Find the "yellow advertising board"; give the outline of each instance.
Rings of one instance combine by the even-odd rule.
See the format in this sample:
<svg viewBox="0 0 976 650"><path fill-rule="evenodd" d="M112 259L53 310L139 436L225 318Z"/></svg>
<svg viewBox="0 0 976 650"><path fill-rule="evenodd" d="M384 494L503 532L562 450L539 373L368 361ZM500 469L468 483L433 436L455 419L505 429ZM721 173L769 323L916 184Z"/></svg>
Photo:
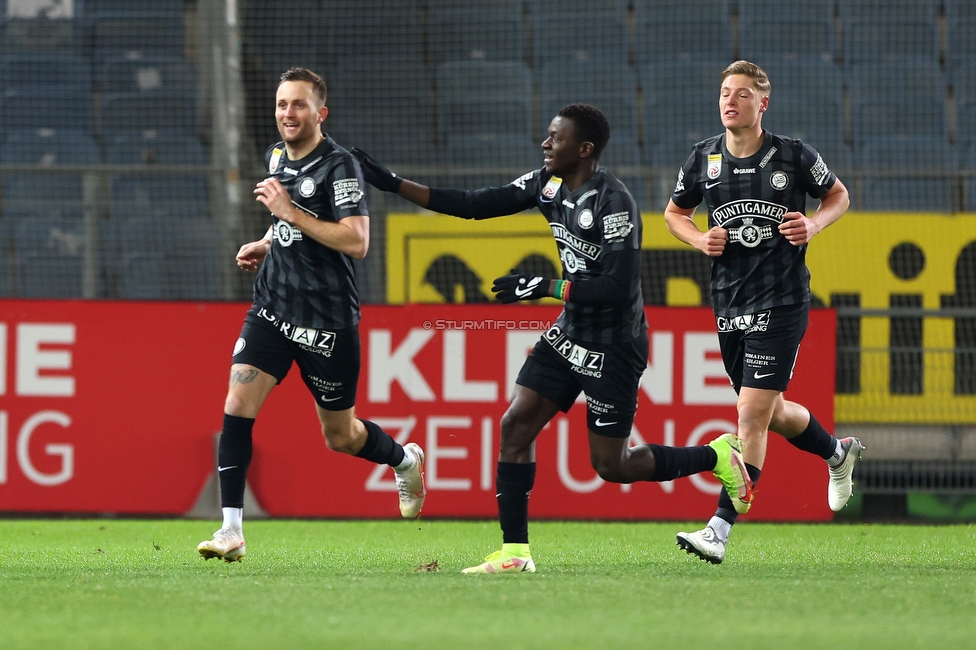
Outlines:
<svg viewBox="0 0 976 650"><path fill-rule="evenodd" d="M892 319L882 314L848 317L843 326L853 325L860 357L846 369L859 375L836 396L837 422L916 423L938 424L976 423L976 378L960 380L962 346L955 333L976 327L976 318L931 313L941 309L976 309L976 269L976 214L850 213L815 238L806 253L814 296L822 305L853 305L867 311L909 306L917 310L906 318ZM388 300L391 304L434 302L482 302L490 299L492 280L516 267L559 275L560 261L548 224L538 212L475 222L434 214L392 214L388 217L387 240ZM643 274L645 301L651 304L682 305L707 304L707 258L669 235L662 214L644 213ZM918 334L918 341L891 340L900 326ZM706 215L698 214L695 219L703 229Z"/></svg>

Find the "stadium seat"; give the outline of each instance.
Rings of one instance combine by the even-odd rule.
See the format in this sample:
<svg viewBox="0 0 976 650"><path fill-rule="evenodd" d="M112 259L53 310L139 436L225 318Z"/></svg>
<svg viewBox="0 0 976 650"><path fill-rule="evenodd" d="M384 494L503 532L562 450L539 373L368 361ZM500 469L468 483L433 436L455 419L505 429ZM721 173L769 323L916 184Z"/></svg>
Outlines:
<svg viewBox="0 0 976 650"><path fill-rule="evenodd" d="M85 16L90 17L101 14L145 13L147 3L132 2L131 0L76 0L76 5L80 5ZM153 0L151 6L154 13L167 14L182 19L184 8L184 0Z"/></svg>
<svg viewBox="0 0 976 650"><path fill-rule="evenodd" d="M730 61L726 59L716 59L696 60L657 60L646 63L639 69L639 81L644 94L652 95L692 91L711 93L717 98L721 84L721 74Z"/></svg>
<svg viewBox="0 0 976 650"><path fill-rule="evenodd" d="M673 5L647 0L636 0L634 11L634 48L637 64L642 70L654 62L676 60L688 61L703 60L721 60L727 63L733 61L732 30L728 3L724 0L687 0L677 10Z"/></svg>
<svg viewBox="0 0 976 650"><path fill-rule="evenodd" d="M871 139L890 137L911 137L915 136L947 138L945 101L940 97L923 94L911 96L901 93L895 93L886 95L878 95L856 102L852 102L852 133L855 147Z"/></svg>
<svg viewBox="0 0 976 650"><path fill-rule="evenodd" d="M951 73L957 66L972 64L976 59L976 5L970 0L945 0L946 46L946 64Z"/></svg>
<svg viewBox="0 0 976 650"><path fill-rule="evenodd" d="M184 30L182 16L175 16L164 12L147 11L130 13L100 13L89 18L92 43L92 55L97 68L107 60L121 57L144 58L156 56L166 56L179 57L183 55L184 41Z"/></svg>
<svg viewBox="0 0 976 650"><path fill-rule="evenodd" d="M202 216L190 219L183 217L170 218L154 214L150 217L131 217L122 222L119 237L123 262L120 292L124 297L134 298L159 297L166 299L215 299L220 297L220 235L214 223ZM132 277L124 277L127 271L132 271Z"/></svg>
<svg viewBox="0 0 976 650"><path fill-rule="evenodd" d="M795 102L802 101L817 102L823 97L827 97L842 105L844 92L844 74L842 68L835 63L809 58L800 58L793 60L780 59L764 62L762 67L769 77L772 87L771 102L777 104L784 99Z"/></svg>
<svg viewBox="0 0 976 650"><path fill-rule="evenodd" d="M976 212L976 146L970 145L964 163L964 169L973 175L967 177L965 184L966 202L963 208L964 210L970 212Z"/></svg>
<svg viewBox="0 0 976 650"><path fill-rule="evenodd" d="M247 31L253 45L251 51L253 63L260 67L267 80L277 81L282 73L292 67L305 67L322 74L320 67L320 47L324 41L319 29L318 15L320 6L325 7L332 3L322 3L317 0L289 0L285 2L253 2L244 4L245 22L255 27ZM282 38L282 34L288 34L288 38Z"/></svg>
<svg viewBox="0 0 976 650"><path fill-rule="evenodd" d="M334 68L341 63L364 56L388 60L395 59L399 64L423 65L423 49L424 35L420 23L417 3L398 0L330 0L322 4L319 14L319 25L320 53L330 68Z"/></svg>
<svg viewBox="0 0 976 650"><path fill-rule="evenodd" d="M16 294L21 297L40 298L73 298L82 296L83 257L84 251L84 224L82 220L67 220L52 218L35 217L28 219L18 219L14 225L14 245L18 267Z"/></svg>
<svg viewBox="0 0 976 650"><path fill-rule="evenodd" d="M532 46L534 69L540 69L548 64L570 61L598 60L617 65L627 65L629 58L629 41L625 21L614 14L591 12L578 14L564 13L549 13L534 15L532 23Z"/></svg>
<svg viewBox="0 0 976 650"><path fill-rule="evenodd" d="M369 152L382 161L412 164L426 164L431 162L433 142L433 112L431 104L432 84L426 69L411 62L403 62L382 57L347 60L326 72L329 114L325 124L326 130L345 148L358 147ZM394 121L399 127L392 127Z"/></svg>
<svg viewBox="0 0 976 650"><path fill-rule="evenodd" d="M649 164L678 168L686 158L692 145L706 138L723 132L718 103L718 91L690 91L674 93L644 94L643 114L645 155ZM656 159L659 155L665 159Z"/></svg>
<svg viewBox="0 0 976 650"><path fill-rule="evenodd" d="M498 134L470 134L449 141L439 148L438 164L458 172L436 178L436 183L443 186L470 189L508 184L523 174L539 168L544 164L541 143L525 136Z"/></svg>
<svg viewBox="0 0 976 650"><path fill-rule="evenodd" d="M19 54L31 52L60 52L85 55L87 51L88 37L87 27L80 21L72 19L34 18L8 18L4 20L0 19L0 52L7 54Z"/></svg>
<svg viewBox="0 0 976 650"><path fill-rule="evenodd" d="M612 130L610 140L600 159L600 164L626 185L636 202L640 210L645 211L651 209L647 197L644 180L640 173L641 154L637 139L628 136L623 138Z"/></svg>
<svg viewBox="0 0 976 650"><path fill-rule="evenodd" d="M878 96L897 94L914 95L913 101L923 101L926 96L935 98L940 101L945 101L947 86L946 77L942 72L937 60L927 59L908 59L895 62L881 61L851 65L847 70L847 77L852 103Z"/></svg>
<svg viewBox="0 0 976 650"><path fill-rule="evenodd" d="M193 136L149 132L145 133L130 133L117 139L106 148L106 161L112 164L141 165L148 172L144 174L118 174L112 177L112 213L140 208L145 209L152 207L168 210L181 210L193 214L207 210L207 177L203 174L175 174L152 172L153 165L186 166L206 166L207 158L201 143Z"/></svg>
<svg viewBox="0 0 976 650"><path fill-rule="evenodd" d="M602 111L610 123L612 134L619 140L629 139L637 142L639 117L637 106L637 86L636 77L632 69L625 65L599 61L571 61L551 62L535 74L538 82L541 110L541 133L545 133L552 118L565 105L578 102L592 104Z"/></svg>
<svg viewBox="0 0 976 650"><path fill-rule="evenodd" d="M921 211L950 212L952 208L953 180L957 166L955 149L941 138L909 137L905 138L880 138L867 141L860 148L859 155L861 170L869 174L864 182L864 192L863 209L889 211ZM874 170L878 175L869 175Z"/></svg>
<svg viewBox="0 0 976 650"><path fill-rule="evenodd" d="M841 22L864 19L871 20L879 19L916 20L931 23L935 22L939 5L944 0L842 0L837 2Z"/></svg>
<svg viewBox="0 0 976 650"><path fill-rule="evenodd" d="M976 59L958 64L952 74L952 87L953 85L956 111L956 140L959 144L968 146L976 144Z"/></svg>
<svg viewBox="0 0 976 650"><path fill-rule="evenodd" d="M936 22L917 19L897 19L885 17L854 19L844 23L844 62L846 67L867 63L876 63L884 61L902 61L906 59L915 59L939 62L939 38Z"/></svg>
<svg viewBox="0 0 976 650"><path fill-rule="evenodd" d="M84 89L77 87L41 87L34 89L19 89L6 92L0 99L0 140L15 131L26 131L44 129L57 130L78 130L91 133L93 124L92 117L93 94L90 88Z"/></svg>
<svg viewBox="0 0 976 650"><path fill-rule="evenodd" d="M102 96L99 115L99 135L107 147L113 140L123 136L128 132L142 132L146 131L173 132L189 135L196 135L196 115L193 97L180 93L161 92L149 94L138 92L127 93L107 93Z"/></svg>
<svg viewBox="0 0 976 650"><path fill-rule="evenodd" d="M90 93L92 88L92 76L90 61L83 56L62 52L37 52L35 53L11 54L3 55L0 59L0 91L5 95L14 91L45 89L55 89Z"/></svg>
<svg viewBox="0 0 976 650"><path fill-rule="evenodd" d="M521 15L513 13L498 13L492 5L490 11L481 10L429 11L427 24L430 61L432 66L451 61L474 60L487 60L523 62L525 57L525 28Z"/></svg>
<svg viewBox="0 0 976 650"><path fill-rule="evenodd" d="M795 60L801 58L810 58L828 63L833 61L835 48L833 23L822 19L791 19L786 17L758 19L754 21L741 23L741 56L747 60L767 62L778 59L787 60Z"/></svg>
<svg viewBox="0 0 976 650"><path fill-rule="evenodd" d="M603 0L597 4L589 0L560 0L556 3L549 0L526 0L526 6L533 22L538 21L537 17L555 14L571 14L575 15L596 12L616 17L621 20L625 20L630 0Z"/></svg>
<svg viewBox="0 0 976 650"><path fill-rule="evenodd" d="M757 62L765 69L775 61L785 61L809 59L832 63L838 52L834 22L834 0L750 0L739 3L740 43L740 57Z"/></svg>
<svg viewBox="0 0 976 650"><path fill-rule="evenodd" d="M126 57L106 60L97 72L98 87L104 93L151 93L164 92L177 93L193 97L197 91L197 76L193 63L187 59L175 57L162 56L141 59Z"/></svg>
<svg viewBox="0 0 976 650"><path fill-rule="evenodd" d="M60 130L13 131L0 148L0 164L27 164L51 167L61 165L98 164L101 158L98 148L88 132L82 131ZM80 212L85 199L84 174L77 172L12 172L4 174L4 206L6 211L33 208L41 208L47 211L73 210ZM92 176L92 188L95 180Z"/></svg>
<svg viewBox="0 0 976 650"><path fill-rule="evenodd" d="M774 93L770 98L769 107L765 113L762 121L763 127L773 133L799 139L808 140L813 133L823 139L831 142L842 142L845 137L845 125L841 94L833 95L825 93L817 103L807 98L796 98L776 92L774 87Z"/></svg>
<svg viewBox="0 0 976 650"><path fill-rule="evenodd" d="M12 220L8 217L0 218L0 297L9 297L14 296L16 267L15 263L16 257L12 233Z"/></svg>
<svg viewBox="0 0 976 650"><path fill-rule="evenodd" d="M524 64L516 62L458 61L441 64L437 69L435 82L436 86L438 138L445 143L455 137L478 133L515 135L531 140L539 133L532 129L532 83L531 74Z"/></svg>

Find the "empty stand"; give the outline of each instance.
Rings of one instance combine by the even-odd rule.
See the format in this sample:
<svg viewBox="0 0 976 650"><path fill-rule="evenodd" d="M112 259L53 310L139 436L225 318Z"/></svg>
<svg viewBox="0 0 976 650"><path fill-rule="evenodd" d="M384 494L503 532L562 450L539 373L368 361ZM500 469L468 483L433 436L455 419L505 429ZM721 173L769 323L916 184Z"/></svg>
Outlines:
<svg viewBox="0 0 976 650"><path fill-rule="evenodd" d="M610 123L611 131L618 141L627 140L637 143L639 116L637 105L637 80L633 70L624 64L598 60L576 61L571 60L550 63L536 73L538 84L541 109L541 133L545 133L552 118L565 105L578 102L592 104L602 111Z"/></svg>
<svg viewBox="0 0 976 650"><path fill-rule="evenodd" d="M532 115L532 75L524 64L516 62L458 61L445 63L437 68L436 80L438 139L445 142L479 133L518 136L530 141L537 132L533 132Z"/></svg>
<svg viewBox="0 0 976 650"><path fill-rule="evenodd" d="M952 211L952 180L956 167L956 152L944 139L912 136L904 138L880 138L867 141L861 146L859 156L862 169L873 172L864 182L863 209L891 211L927 211L948 212Z"/></svg>
<svg viewBox="0 0 976 650"><path fill-rule="evenodd" d="M591 12L578 14L566 13L549 13L534 15L532 23L532 46L534 68L539 69L550 63L593 60L605 62L614 65L627 65L629 60L629 41L625 21L615 14Z"/></svg>
<svg viewBox="0 0 976 650"><path fill-rule="evenodd" d="M146 173L130 173L114 175L112 179L112 205L113 213L137 210L158 209L168 210L178 217L180 213L193 215L207 212L207 177L202 174L177 174L154 171L152 167L161 165L178 166L206 166L207 158L201 143L194 136L151 132L126 133L106 147L106 162L114 164L139 165Z"/></svg>
<svg viewBox="0 0 976 650"><path fill-rule="evenodd" d="M107 60L121 57L142 58L157 56L181 57L183 53L183 21L181 16L176 16L163 12L146 11L142 12L110 13L98 13L89 18L92 46L92 56L97 66Z"/></svg>
<svg viewBox="0 0 976 650"><path fill-rule="evenodd" d="M492 5L491 10L429 10L427 25L430 62L433 66L450 61L467 60L490 60L523 62L525 58L525 26L521 14L498 12Z"/></svg>
<svg viewBox="0 0 976 650"><path fill-rule="evenodd" d="M387 162L425 164L432 160L431 151L433 144L432 82L426 69L412 62L392 61L384 57L374 58L345 59L327 71L326 81L329 89L329 114L325 124L326 130L335 137L340 145L347 148L355 146L368 151L382 161Z"/></svg>
<svg viewBox="0 0 976 650"><path fill-rule="evenodd" d="M80 214L85 197L85 174L79 171L57 171L58 166L99 164L101 157L97 146L88 132L75 130L32 130L11 132L0 149L0 162L7 164L25 164L51 168L51 171L12 171L4 174L4 210L41 209L47 211L73 210Z"/></svg>

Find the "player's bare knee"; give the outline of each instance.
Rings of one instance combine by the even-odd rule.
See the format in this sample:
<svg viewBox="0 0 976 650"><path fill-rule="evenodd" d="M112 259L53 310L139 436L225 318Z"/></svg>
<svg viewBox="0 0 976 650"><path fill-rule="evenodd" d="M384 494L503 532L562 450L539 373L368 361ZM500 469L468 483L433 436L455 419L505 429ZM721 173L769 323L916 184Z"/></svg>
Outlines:
<svg viewBox="0 0 976 650"><path fill-rule="evenodd" d="M333 451L353 455L358 452L361 444L357 447L356 442L351 430L347 431L343 431L336 427L329 427L323 423L321 429L327 448Z"/></svg>

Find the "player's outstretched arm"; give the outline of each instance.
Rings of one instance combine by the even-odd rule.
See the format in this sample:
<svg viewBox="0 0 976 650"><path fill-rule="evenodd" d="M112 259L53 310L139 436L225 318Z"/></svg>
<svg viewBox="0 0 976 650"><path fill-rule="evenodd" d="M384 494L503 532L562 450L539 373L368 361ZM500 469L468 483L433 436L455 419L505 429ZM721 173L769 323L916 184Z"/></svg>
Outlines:
<svg viewBox="0 0 976 650"><path fill-rule="evenodd" d="M430 187L403 178L392 172L365 152L357 148L352 148L350 152L360 161L365 181L382 191L394 193L422 207L428 207L430 196Z"/></svg>

